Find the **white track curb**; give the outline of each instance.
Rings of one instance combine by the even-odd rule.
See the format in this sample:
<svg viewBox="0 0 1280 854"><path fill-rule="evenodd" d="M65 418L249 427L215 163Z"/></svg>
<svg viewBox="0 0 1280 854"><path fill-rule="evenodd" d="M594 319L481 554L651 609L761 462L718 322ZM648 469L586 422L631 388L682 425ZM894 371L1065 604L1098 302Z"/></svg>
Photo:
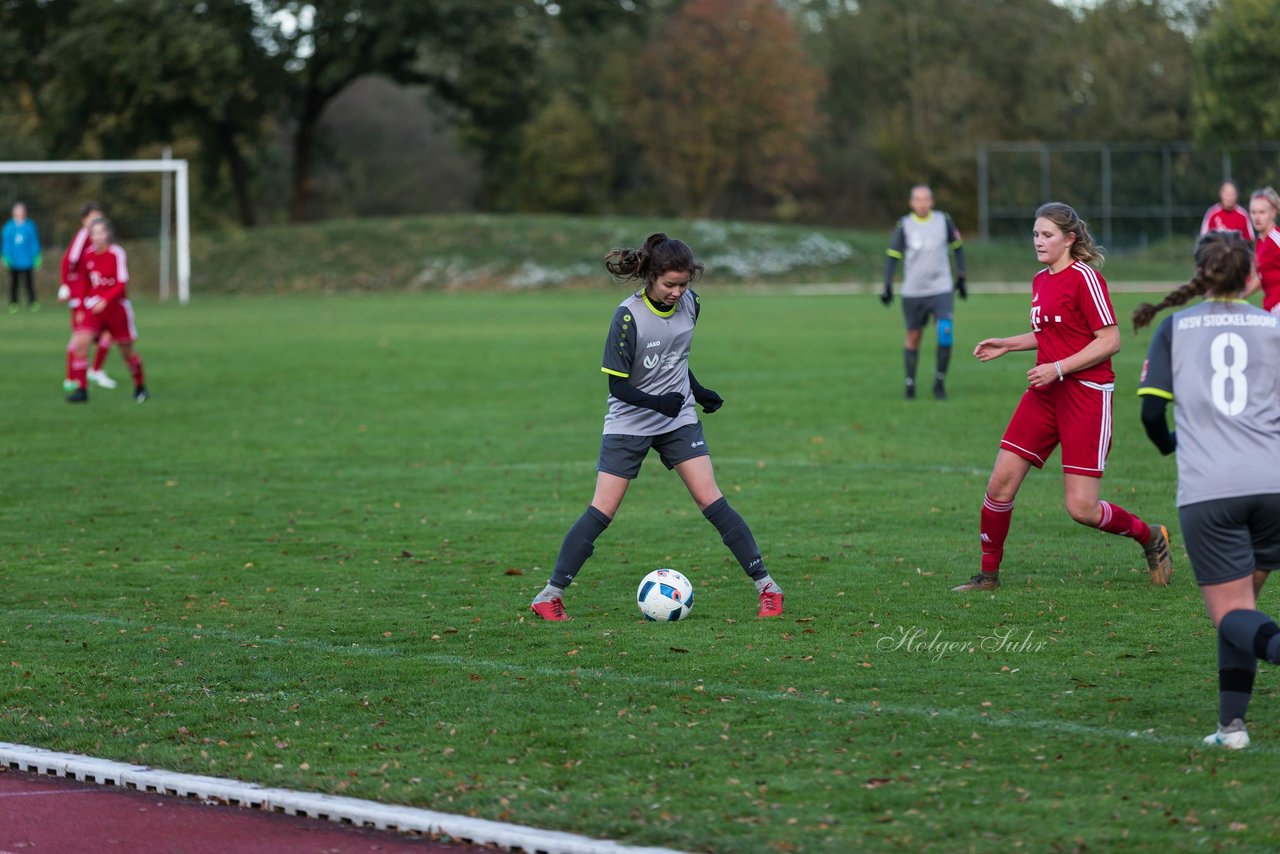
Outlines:
<svg viewBox="0 0 1280 854"><path fill-rule="evenodd" d="M62 777L134 790L197 799L205 802L252 808L267 812L327 820L357 827L426 834L432 837L535 854L678 854L668 849L634 847L578 835L346 797L273 788L228 779L177 773L107 760L0 742L0 766L20 771Z"/></svg>

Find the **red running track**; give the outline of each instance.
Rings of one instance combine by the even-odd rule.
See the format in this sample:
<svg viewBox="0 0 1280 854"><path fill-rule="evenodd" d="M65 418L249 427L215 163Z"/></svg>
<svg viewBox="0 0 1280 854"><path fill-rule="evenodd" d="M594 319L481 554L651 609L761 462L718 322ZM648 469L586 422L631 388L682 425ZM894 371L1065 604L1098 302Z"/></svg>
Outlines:
<svg viewBox="0 0 1280 854"><path fill-rule="evenodd" d="M177 798L60 778L30 774L0 768L0 854L47 854L114 851L136 854L255 854L354 854L358 852L404 852L408 854L468 854L485 850L473 846L449 845L383 831L357 829L325 821L264 813L249 809L209 805Z"/></svg>

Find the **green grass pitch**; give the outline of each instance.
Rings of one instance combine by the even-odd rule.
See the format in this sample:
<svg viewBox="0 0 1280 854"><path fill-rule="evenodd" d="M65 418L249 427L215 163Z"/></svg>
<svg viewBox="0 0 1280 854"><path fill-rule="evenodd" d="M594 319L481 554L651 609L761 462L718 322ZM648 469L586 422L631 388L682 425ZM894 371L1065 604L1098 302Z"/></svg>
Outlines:
<svg viewBox="0 0 1280 854"><path fill-rule="evenodd" d="M697 851L1034 850L1165 847L1261 848L1280 836L1268 799L1280 748L1274 675L1262 667L1254 700L1253 749L1237 755L1201 751L1198 740L1216 725L1215 641L1181 550L1173 500L1174 469L1142 437L1133 390L1148 336L1127 335L1118 364L1114 452L1102 495L1172 528L1178 569L1170 590L1150 587L1135 543L1075 527L1062 509L1060 468L1032 474L1018 500L999 594L960 597L947 589L977 570L977 515L997 440L1021 390L1029 355L980 365L966 353L979 338L1026 329L1026 296L977 296L959 306L950 402L900 400L900 314L869 297L744 294L708 284L692 366L728 403L704 422L721 486L750 524L787 596L783 620L757 622L753 590L676 479L651 458L567 600L572 622L541 625L528 612L566 529L590 499L606 388L598 360L618 291L197 299L189 308L142 303L138 311L152 401L134 406L124 387L70 408L58 391L67 319L61 311L0 318L0 739L169 768L376 799ZM632 601L639 578L658 565L680 568L698 590L692 618L677 624L645 624ZM116 354L108 369L128 380Z"/></svg>

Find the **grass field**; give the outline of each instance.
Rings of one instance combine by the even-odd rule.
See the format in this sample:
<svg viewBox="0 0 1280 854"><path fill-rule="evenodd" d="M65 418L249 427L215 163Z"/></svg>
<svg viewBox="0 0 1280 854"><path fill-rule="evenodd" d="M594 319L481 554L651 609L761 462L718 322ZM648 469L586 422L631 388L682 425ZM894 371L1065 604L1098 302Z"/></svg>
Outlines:
<svg viewBox="0 0 1280 854"><path fill-rule="evenodd" d="M900 316L869 297L748 295L708 284L692 364L728 403L704 422L721 485L749 522L788 598L782 621L756 621L754 591L674 477L651 459L566 601L574 620L562 626L532 622L526 604L543 583L565 529L589 501L605 393L597 361L618 291L196 299L187 309L143 303L138 314L153 400L134 406L124 390L94 393L88 407L67 407L58 390L67 319L59 312L0 318L0 739L278 785L405 803L694 851L1041 850L1136 848L1268 848L1280 834L1268 797L1280 748L1274 673L1259 672L1251 750L1237 755L1201 751L1198 740L1216 725L1216 647L1182 554L1173 505L1173 469L1143 438L1132 393L1147 338L1127 335L1119 370L1114 452L1103 495L1173 528L1178 571L1171 589L1151 588L1136 544L1073 526L1063 510L1057 467L1030 478L1018 500L1000 593L963 597L947 590L976 569L978 511L988 468L1028 363L1017 354L985 366L958 354L948 403L899 400ZM682 569L698 588L693 616L678 624L645 624L631 601L640 576L663 564ZM981 337L1025 329L1026 297L976 296L957 310L959 351ZM1116 297L1123 316L1136 298Z"/></svg>
<svg viewBox="0 0 1280 854"><path fill-rule="evenodd" d="M892 223L879 230L855 230L824 227L733 222L511 214L434 216L329 221L309 225L193 233L192 247L194 293L277 294L455 290L485 288L547 289L568 284L594 286L600 281L600 258L609 247L635 244L654 231L668 231L693 245L714 281L762 283L840 283L879 290ZM1109 256L1105 273L1118 281L1171 282L1186 276L1193 238L1131 252L1117 251ZM971 282L1025 282L1033 259L1026 242L971 242L966 247ZM128 242L136 293L156 293L159 265L155 241Z"/></svg>

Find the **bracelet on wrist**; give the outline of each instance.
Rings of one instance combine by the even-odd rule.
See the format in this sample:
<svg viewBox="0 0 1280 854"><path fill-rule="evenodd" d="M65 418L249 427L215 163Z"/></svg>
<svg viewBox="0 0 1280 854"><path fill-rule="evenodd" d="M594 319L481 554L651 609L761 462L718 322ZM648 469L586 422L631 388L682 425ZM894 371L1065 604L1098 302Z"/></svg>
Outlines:
<svg viewBox="0 0 1280 854"><path fill-rule="evenodd" d="M1056 370L1059 382L1062 382L1064 379L1064 373L1061 367L1061 363L1055 360L1054 366Z"/></svg>

